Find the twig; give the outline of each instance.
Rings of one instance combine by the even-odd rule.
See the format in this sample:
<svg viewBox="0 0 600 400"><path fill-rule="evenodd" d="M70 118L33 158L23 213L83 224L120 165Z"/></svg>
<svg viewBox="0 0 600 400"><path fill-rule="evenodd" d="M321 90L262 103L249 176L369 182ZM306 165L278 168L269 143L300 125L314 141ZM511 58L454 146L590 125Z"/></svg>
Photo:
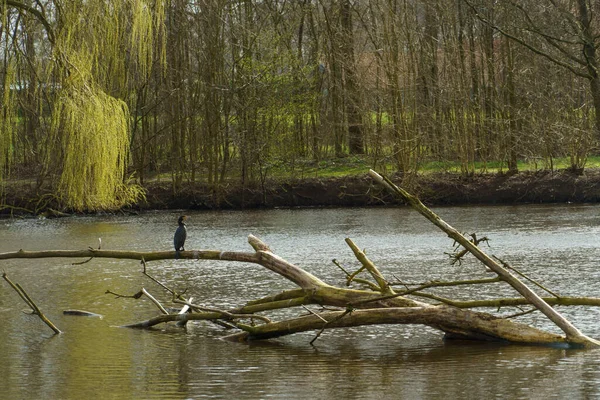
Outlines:
<svg viewBox="0 0 600 400"><path fill-rule="evenodd" d="M358 270L355 273L351 274L345 269L343 267L335 258L331 261L342 270L346 276L346 286L350 286L351 282L356 282L368 286L371 290L379 292L381 291L379 287L374 283L365 279L356 278L354 277L364 269L364 267L362 267Z"/></svg>
<svg viewBox="0 0 600 400"><path fill-rule="evenodd" d="M159 309L163 314L169 314L167 310L163 307L159 301L155 298L144 288L143 287L140 291L132 295L125 295L116 293L109 290L105 290L105 294L112 294L116 296L116 298L128 298L137 299L141 298L142 295L146 295Z"/></svg>
<svg viewBox="0 0 600 400"><path fill-rule="evenodd" d="M147 272L147 265L144 259L144 257L142 257L141 262L143 266L143 274L168 292L175 298L182 300L186 300L183 296L183 295L187 290L186 288L183 292L179 293L172 289L167 286L152 276Z"/></svg>
<svg viewBox="0 0 600 400"><path fill-rule="evenodd" d="M92 256L87 259L87 260L80 262L73 263L70 265L81 265L86 263L90 261L94 258L93 254ZM100 238L98 238L99 242L98 248L96 249L100 250L101 249L102 239ZM90 246L89 248L88 246L88 250L92 252L92 254L94 253L95 249Z"/></svg>
<svg viewBox="0 0 600 400"><path fill-rule="evenodd" d="M324 321L325 321L325 323L321 330L320 330L310 342L310 345L314 345L313 344L321 335L325 330L329 324L333 323L341 319L353 311L353 307L348 307L343 313L330 321L326 321L325 319L320 316L317 315L317 317Z"/></svg>
<svg viewBox="0 0 600 400"><path fill-rule="evenodd" d="M411 285L410 283L406 283L404 282L394 274L391 275L397 280L398 284L404 286L406 290L410 290L409 285ZM395 285L396 285L396 283L390 283L390 286Z"/></svg>
<svg viewBox="0 0 600 400"><path fill-rule="evenodd" d="M451 265L458 263L460 266L462 263L462 259L465 255L469 253L469 251L463 248L460 252L456 252L458 248L462 247L459 243L455 241L455 253L446 253L452 260ZM479 245L479 243L484 242L488 243L489 241L488 237L477 238L476 233L469 234L472 238L471 242L475 245Z"/></svg>
<svg viewBox="0 0 600 400"><path fill-rule="evenodd" d="M495 256L493 257L495 258L503 264L505 268L509 269L515 272L519 275L540 288L550 294L556 297L556 298L560 298L560 296L547 288L535 280L531 278L514 267L507 262L506 262Z"/></svg>
<svg viewBox="0 0 600 400"><path fill-rule="evenodd" d="M3 272L3 277L6 282L13 288L26 304L33 310L34 306L31 304L29 300L19 289L8 277L6 273L7 272Z"/></svg>
<svg viewBox="0 0 600 400"><path fill-rule="evenodd" d="M144 293L141 291L138 292L133 295L125 295L116 293L106 289L105 294L111 294L116 296L116 298L128 298L139 299Z"/></svg>
<svg viewBox="0 0 600 400"><path fill-rule="evenodd" d="M93 256L81 262L75 262L70 265L82 265L89 262L90 261L94 258ZM92 250L91 247L90 250Z"/></svg>
<svg viewBox="0 0 600 400"><path fill-rule="evenodd" d="M307 306L302 305L303 308L311 314L314 315L320 319L324 322L327 323L328 321L323 318L318 314L306 307Z"/></svg>
<svg viewBox="0 0 600 400"><path fill-rule="evenodd" d="M363 264L359 269L352 273L347 276L347 280L346 285L349 286L351 282L355 279L355 277L363 271L365 270L365 266ZM381 287L377 290L381 291Z"/></svg>
<svg viewBox="0 0 600 400"><path fill-rule="evenodd" d="M351 274L336 260L338 259L332 259L332 262L347 276L345 277L349 277Z"/></svg>
<svg viewBox="0 0 600 400"><path fill-rule="evenodd" d="M157 284L170 293L175 296L176 292L165 285L147 273L147 266L144 257L142 257L141 262L143 266L143 274Z"/></svg>
<svg viewBox="0 0 600 400"><path fill-rule="evenodd" d="M510 319L526 315L532 313L536 311L540 311L538 309L534 307L532 309L524 311L507 316L503 317L506 319Z"/></svg>

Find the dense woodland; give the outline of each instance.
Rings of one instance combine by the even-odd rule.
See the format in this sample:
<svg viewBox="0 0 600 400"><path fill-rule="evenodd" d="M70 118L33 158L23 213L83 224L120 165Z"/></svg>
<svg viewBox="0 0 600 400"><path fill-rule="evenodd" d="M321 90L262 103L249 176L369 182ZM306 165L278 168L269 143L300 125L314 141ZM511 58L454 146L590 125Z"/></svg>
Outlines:
<svg viewBox="0 0 600 400"><path fill-rule="evenodd" d="M225 182L248 185L264 182L275 168L291 175L305 164L352 155L364 157L373 168L390 168L410 176L427 161L458 162L463 175L474 175L477 165L499 163L508 171L517 171L519 159L533 162L541 168L552 168L555 157L568 157L572 169L581 171L600 138L600 84L597 49L600 42L600 3L589 0L287 0L0 0L0 105L0 169L5 191L11 181L25 178L54 193L66 207L77 210L109 209L124 205L142 195L144 184L158 175L169 177L174 194L188 184L203 183L217 191Z"/></svg>

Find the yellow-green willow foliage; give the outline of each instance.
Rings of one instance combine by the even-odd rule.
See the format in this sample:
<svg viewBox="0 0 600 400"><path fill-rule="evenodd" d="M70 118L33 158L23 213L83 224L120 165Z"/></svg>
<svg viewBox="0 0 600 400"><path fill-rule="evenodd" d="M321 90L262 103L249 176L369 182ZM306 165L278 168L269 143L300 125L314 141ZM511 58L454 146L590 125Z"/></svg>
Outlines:
<svg viewBox="0 0 600 400"><path fill-rule="evenodd" d="M86 55L92 65L91 72L96 83L108 91L119 96L127 96L126 92L135 79L147 79L153 60L155 48L159 51L159 60L163 65L166 44L164 30L165 0L89 0L84 2L69 1L69 7L64 7L61 16L61 28L57 34L56 50L69 61L70 56L73 52Z"/></svg>
<svg viewBox="0 0 600 400"><path fill-rule="evenodd" d="M10 164L12 154L11 149L14 132L14 126L16 118L16 105L14 99L14 94L13 85L15 85L15 74L14 65L9 62L6 66L5 72L2 83L2 92L0 124L0 182L2 182L6 170ZM0 187L0 193L2 192Z"/></svg>
<svg viewBox="0 0 600 400"><path fill-rule="evenodd" d="M70 209L79 211L117 208L133 201L139 192L127 186L124 182L124 173L128 158L129 132L127 107L124 102L108 95L101 90L83 85L84 86L65 88L57 100L54 109L52 131L61 147L63 161L61 174L57 189L63 204Z"/></svg>
<svg viewBox="0 0 600 400"><path fill-rule="evenodd" d="M136 65L140 73L143 77L147 77L149 72L149 67L153 59L155 46L159 49L159 63L164 66L166 63L166 36L164 30L164 14L165 16L164 1L158 0L151 3L145 1L137 0L132 3L132 14L130 40L130 46L136 59ZM156 45L147 45L152 42Z"/></svg>
<svg viewBox="0 0 600 400"><path fill-rule="evenodd" d="M5 174L5 170L10 163L11 153L10 148L13 136L13 126L15 114L15 103L12 94L11 87L14 83L15 74L14 65L10 60L9 55L9 46L4 44L2 57L4 61L2 69L4 73L2 77L1 85L0 122L0 183L2 183ZM1 23L3 28L0 32L0 36L7 37L9 31L7 13L2 13ZM3 192L3 186L0 186L0 196Z"/></svg>
<svg viewBox="0 0 600 400"><path fill-rule="evenodd" d="M125 183L124 176L129 161L130 113L124 100L128 97L130 87L135 85L135 81L147 79L153 59L153 46L162 39L162 21L164 17L164 0L137 0L121 1L89 0L80 3L80 7L69 7L61 17L61 28L57 35L54 51L59 61L56 72L63 77L53 108L51 123L54 147L49 151L46 161L48 167L57 166L61 172L56 186L57 196L65 207L79 211L86 211L113 209L135 202L143 193L140 187Z"/></svg>

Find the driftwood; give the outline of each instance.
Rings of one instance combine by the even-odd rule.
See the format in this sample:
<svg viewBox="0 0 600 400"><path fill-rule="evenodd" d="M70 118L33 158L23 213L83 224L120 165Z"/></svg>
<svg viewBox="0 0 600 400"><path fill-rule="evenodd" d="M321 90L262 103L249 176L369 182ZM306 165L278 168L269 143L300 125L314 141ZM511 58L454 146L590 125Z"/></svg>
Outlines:
<svg viewBox="0 0 600 400"><path fill-rule="evenodd" d="M3 272L2 276L5 281L13 288L22 299L31 309L33 314L37 315L45 324L53 330L56 335L62 333L60 329L56 327L54 323L49 320L33 300L22 287L20 284L12 282L5 272Z"/></svg>
<svg viewBox="0 0 600 400"><path fill-rule="evenodd" d="M597 347L599 342L582 334L568 321L550 306L557 304L599 306L599 298L578 298L554 296L542 298L509 271L507 267L489 257L475 244L476 240L471 241L442 220L413 196L398 188L384 178L372 173L373 178L399 195L469 252L498 274L496 278L451 282L426 282L410 288L405 284L403 290L395 289L398 284L385 278L371 260L349 239L345 240L361 264L360 271L370 274L371 280L357 277L358 272L348 272L336 262L346 275L348 283L365 283L366 289L333 286L271 252L268 246L252 234L247 238L254 252L215 251L211 250L148 252L120 251L90 248L78 251L63 250L28 252L23 250L0 254L0 259L60 257L89 258L116 258L138 260L144 264L144 274L171 295L174 303L184 306L185 310L169 311L167 307L162 307L162 314L148 320L125 325L130 328L148 328L164 323L175 322L179 325L196 320L211 321L238 331L226 336L229 340L244 341L268 339L305 331L317 331L315 341L326 329L379 324L423 324L444 332L447 337L534 344L586 347ZM223 310L196 304L149 275L145 267L148 262L175 258L215 260L258 264L294 283L297 288L252 301L233 309ZM441 286L483 284L501 281L509 283L523 298L459 301L439 297L424 290ZM563 330L564 336L549 332L506 318L468 309L478 307L504 307L532 304ZM281 321L272 321L263 313L284 308L298 308L303 315ZM119 297L139 298L148 292L144 289L135 295ZM309 305L318 306L320 310L308 309Z"/></svg>

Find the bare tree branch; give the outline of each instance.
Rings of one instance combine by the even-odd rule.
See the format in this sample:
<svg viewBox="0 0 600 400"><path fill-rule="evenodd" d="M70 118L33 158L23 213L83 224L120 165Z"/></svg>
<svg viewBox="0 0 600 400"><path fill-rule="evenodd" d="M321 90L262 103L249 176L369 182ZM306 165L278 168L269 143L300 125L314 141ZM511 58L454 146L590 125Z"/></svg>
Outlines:
<svg viewBox="0 0 600 400"><path fill-rule="evenodd" d="M558 65L567 69L576 75L590 80L593 77L589 74L581 71L570 64L560 60L544 51L532 45L523 39L510 33L494 24L481 15L475 6L471 4L468 0L463 0L473 11L476 17L482 22L496 30L508 38L522 45L531 51L541 56ZM587 63L577 59L576 57L574 60L572 54L569 58L583 66L587 66Z"/></svg>
<svg viewBox="0 0 600 400"><path fill-rule="evenodd" d="M33 7L23 3L19 1L11 0L5 0L4 3L8 6L14 7L33 15L37 19L41 22L47 32L49 42L53 45L55 44L55 36L54 31L52 27L47 19L43 10L41 11Z"/></svg>

